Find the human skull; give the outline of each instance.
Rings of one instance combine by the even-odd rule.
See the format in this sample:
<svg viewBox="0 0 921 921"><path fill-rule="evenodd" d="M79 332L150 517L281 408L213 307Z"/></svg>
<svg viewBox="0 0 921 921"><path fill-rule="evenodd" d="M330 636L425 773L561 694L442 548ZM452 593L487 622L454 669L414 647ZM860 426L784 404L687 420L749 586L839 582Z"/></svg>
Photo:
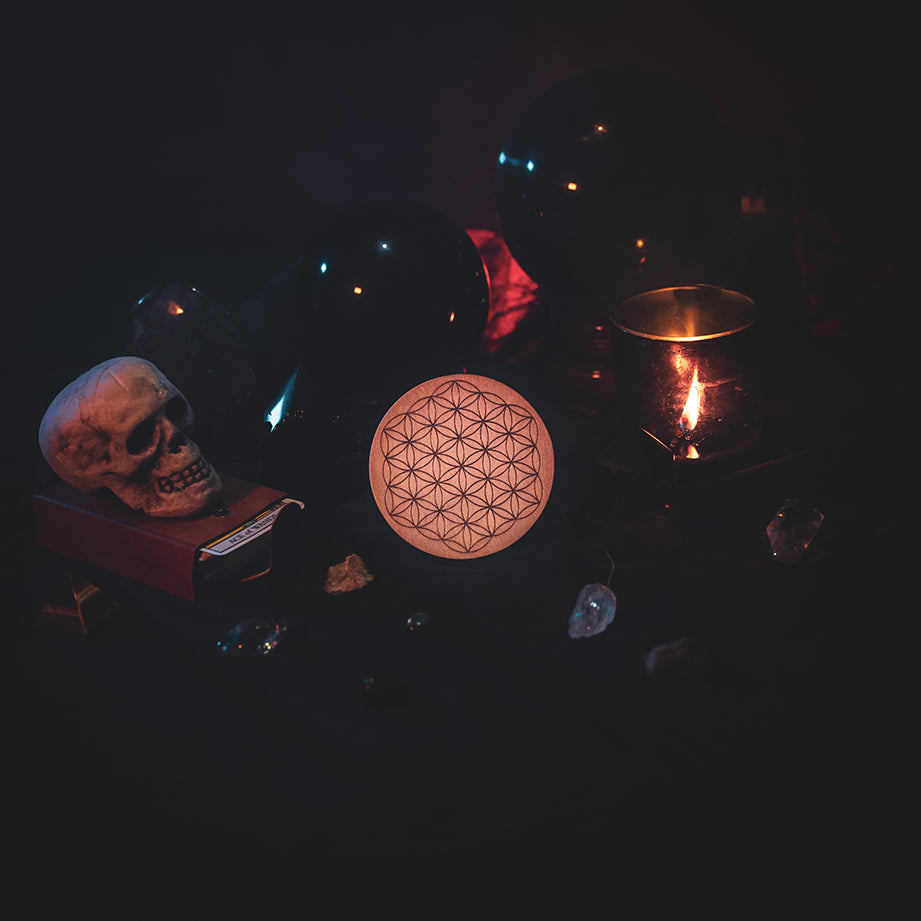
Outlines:
<svg viewBox="0 0 921 921"><path fill-rule="evenodd" d="M194 423L194 412L181 392L152 363L136 357L120 357L105 361L82 374L56 396L42 419L39 431L40 449L53 470L64 480L85 493L107 488L130 507L153 517L179 518L192 516L217 503L222 486L220 478L188 436Z"/></svg>

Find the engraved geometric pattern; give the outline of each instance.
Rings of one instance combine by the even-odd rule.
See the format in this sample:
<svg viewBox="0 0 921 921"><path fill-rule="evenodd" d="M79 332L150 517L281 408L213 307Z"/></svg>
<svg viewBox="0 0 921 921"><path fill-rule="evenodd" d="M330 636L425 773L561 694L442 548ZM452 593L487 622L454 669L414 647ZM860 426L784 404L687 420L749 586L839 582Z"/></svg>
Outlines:
<svg viewBox="0 0 921 921"><path fill-rule="evenodd" d="M378 431L385 510L397 524L461 556L478 554L523 519L538 513L545 499L538 442L542 426L529 407L513 403L464 379L450 378L391 418Z"/></svg>

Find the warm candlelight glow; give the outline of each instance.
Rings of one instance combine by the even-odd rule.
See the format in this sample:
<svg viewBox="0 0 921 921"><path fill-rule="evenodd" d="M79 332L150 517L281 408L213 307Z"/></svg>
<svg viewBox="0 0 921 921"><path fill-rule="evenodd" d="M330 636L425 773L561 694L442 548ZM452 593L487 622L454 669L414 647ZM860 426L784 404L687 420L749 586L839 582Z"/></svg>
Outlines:
<svg viewBox="0 0 921 921"><path fill-rule="evenodd" d="M167 311L170 315L180 315L184 313L184 309L175 301L172 301L168 304Z"/></svg>
<svg viewBox="0 0 921 921"><path fill-rule="evenodd" d="M690 372L690 363L681 348L676 346L673 350L672 356L675 369L680 377L685 378Z"/></svg>
<svg viewBox="0 0 921 921"><path fill-rule="evenodd" d="M757 342L751 330L755 322L754 303L742 294L706 284L658 289L630 297L615 308L611 319L616 330L611 347L623 372L616 382L637 426L680 462L687 460L693 466L722 462L752 446L760 433L758 381L754 366ZM647 239L637 254L648 252L651 245Z"/></svg>
<svg viewBox="0 0 921 921"><path fill-rule="evenodd" d="M686 433L693 430L697 425L700 413L704 386L698 379L698 366L695 366L691 382L689 394L680 418L679 423L682 432Z"/></svg>
<svg viewBox="0 0 921 921"><path fill-rule="evenodd" d="M571 181L567 183L567 189L571 191L574 191L578 189L578 186L576 182Z"/></svg>

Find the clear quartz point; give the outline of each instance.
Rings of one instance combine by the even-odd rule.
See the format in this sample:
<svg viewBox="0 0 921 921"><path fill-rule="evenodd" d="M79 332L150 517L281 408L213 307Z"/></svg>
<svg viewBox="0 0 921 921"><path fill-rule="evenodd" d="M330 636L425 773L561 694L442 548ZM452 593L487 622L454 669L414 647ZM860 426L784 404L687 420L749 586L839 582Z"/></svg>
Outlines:
<svg viewBox="0 0 921 921"><path fill-rule="evenodd" d="M824 520L824 515L816 508L803 500L794 498L786 500L776 513L766 528L766 534L771 553L778 561L788 564L800 563Z"/></svg>
<svg viewBox="0 0 921 921"><path fill-rule="evenodd" d="M594 636L602 633L613 620L616 612L616 597L609 587L598 583L592 583L584 586L579 593L575 607L569 619L568 631L571 638L581 638Z"/></svg>
<svg viewBox="0 0 921 921"><path fill-rule="evenodd" d="M262 617L258 617L243 621L235 625L217 644L218 654L225 656L253 656L264 655L274 650L286 632L287 627L284 622Z"/></svg>

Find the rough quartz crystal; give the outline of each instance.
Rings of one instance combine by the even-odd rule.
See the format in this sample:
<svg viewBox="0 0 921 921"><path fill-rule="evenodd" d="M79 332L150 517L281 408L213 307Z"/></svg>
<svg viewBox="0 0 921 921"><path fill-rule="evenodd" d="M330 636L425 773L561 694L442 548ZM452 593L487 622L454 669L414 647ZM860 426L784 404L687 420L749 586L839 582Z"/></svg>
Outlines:
<svg viewBox="0 0 921 921"><path fill-rule="evenodd" d="M374 577L367 568L363 560L356 554L349 554L344 562L330 566L327 575L324 585L324 591L329 594L342 594L362 588L372 581Z"/></svg>
<svg viewBox="0 0 921 921"><path fill-rule="evenodd" d="M792 498L785 501L775 514L765 530L771 552L775 559L783 563L792 564L800 562L814 539L824 519L824 515L812 505L798 498Z"/></svg>
<svg viewBox="0 0 921 921"><path fill-rule="evenodd" d="M584 586L579 593L575 607L569 619L568 631L571 638L582 638L595 636L603 632L613 620L616 612L616 597L609 587L598 583L591 583Z"/></svg>

